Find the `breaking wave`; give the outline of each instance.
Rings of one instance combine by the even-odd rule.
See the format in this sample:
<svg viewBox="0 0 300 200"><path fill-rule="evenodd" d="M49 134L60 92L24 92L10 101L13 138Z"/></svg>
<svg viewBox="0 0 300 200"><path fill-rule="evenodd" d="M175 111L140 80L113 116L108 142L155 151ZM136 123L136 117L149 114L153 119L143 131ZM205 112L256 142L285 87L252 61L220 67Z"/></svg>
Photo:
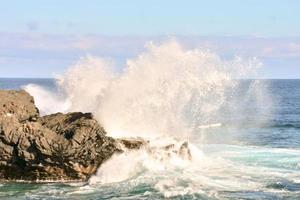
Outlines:
<svg viewBox="0 0 300 200"><path fill-rule="evenodd" d="M237 91L240 85L239 78L245 78L251 76L255 70L260 64L255 58L246 60L236 57L232 59L223 59L215 53L200 49L186 50L177 41L173 40L157 45L150 42L146 45L146 51L135 58L128 60L122 72L114 71L117 67L110 60L89 56L81 58L79 62L69 68L65 74L57 78L57 83L59 95L48 92L37 86L30 85L25 88L36 98L36 102L43 113L49 113L53 111L59 111L63 112L72 111L92 112L103 125L110 136L121 137L137 136L148 137L169 136L181 138L186 138L204 127L208 127L214 124L222 124L229 120L247 120L245 116L255 112L255 116L263 112L265 113L270 106L260 107L263 102L271 102L264 87L264 83L255 80L249 85L246 91L242 94ZM252 103L253 109L246 109L246 105Z"/></svg>
<svg viewBox="0 0 300 200"><path fill-rule="evenodd" d="M154 188L168 197L197 193L207 195L206 191L210 186L216 190L229 189L233 190L242 188L257 189L264 184L249 177L256 171L255 166L249 166L241 164L233 165L231 160L220 158L220 150L209 149L212 153L207 153L201 147L202 134L212 130L221 129L229 124L237 128L246 124L262 125L269 119L265 116L271 116L271 106L272 102L265 83L259 80L240 80L252 76L261 64L256 58L244 59L237 57L230 59L223 58L208 50L200 49L187 50L177 42L173 40L159 44L147 43L145 52L132 59L128 59L121 73L111 60L90 56L82 58L62 75L57 78L57 92L52 92L36 85L28 85L24 88L35 97L36 104L44 114L60 111L65 112L74 111L91 112L102 124L110 136L119 137L142 137L150 140L150 145L142 150L114 156L100 167L97 174L90 179L89 185L107 184L131 180L140 183L155 180ZM250 175L245 174L239 169L241 165L249 170ZM221 130L219 137L225 137ZM231 151L230 146L223 146Z"/></svg>

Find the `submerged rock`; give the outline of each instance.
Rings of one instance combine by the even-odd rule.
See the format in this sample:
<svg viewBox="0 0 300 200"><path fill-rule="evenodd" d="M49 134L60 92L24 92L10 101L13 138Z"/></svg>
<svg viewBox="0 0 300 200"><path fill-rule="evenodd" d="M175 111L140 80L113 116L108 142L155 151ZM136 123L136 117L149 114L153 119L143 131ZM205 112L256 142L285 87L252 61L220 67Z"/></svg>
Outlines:
<svg viewBox="0 0 300 200"><path fill-rule="evenodd" d="M116 153L121 153L124 149L138 149L147 143L141 139L135 140L123 139L116 139L106 136L106 133L102 126L96 121L90 113L82 113L78 112L65 114L59 113L41 117L40 118L38 109L35 107L33 98L29 94L24 91L0 91L0 179L11 180L25 180L29 181L46 180L50 181L59 180L87 180L90 176L94 174L100 165Z"/></svg>
<svg viewBox="0 0 300 200"><path fill-rule="evenodd" d="M183 160L190 161L192 160L191 149L190 151L189 145L187 141L186 141L182 143L171 143L167 145L161 146L154 146L144 145L146 150L149 155L155 159L160 161L164 161L168 160L174 156L179 158Z"/></svg>

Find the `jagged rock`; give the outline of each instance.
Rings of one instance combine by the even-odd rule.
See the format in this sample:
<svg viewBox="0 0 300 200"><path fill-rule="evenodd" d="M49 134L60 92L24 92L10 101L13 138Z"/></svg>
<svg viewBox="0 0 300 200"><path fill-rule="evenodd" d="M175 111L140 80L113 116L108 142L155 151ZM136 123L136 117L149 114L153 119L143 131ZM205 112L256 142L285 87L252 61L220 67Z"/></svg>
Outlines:
<svg viewBox="0 0 300 200"><path fill-rule="evenodd" d="M30 181L43 180L86 180L93 175L101 164L108 159L115 153L122 153L123 149L138 149L147 143L141 139L133 140L126 139L122 140L117 140L107 136L105 131L101 125L96 121L90 113L80 113L80 112L64 114L60 113L39 117L38 109L35 107L33 99L29 94L24 91L0 91L0 179L11 180L26 180Z"/></svg>

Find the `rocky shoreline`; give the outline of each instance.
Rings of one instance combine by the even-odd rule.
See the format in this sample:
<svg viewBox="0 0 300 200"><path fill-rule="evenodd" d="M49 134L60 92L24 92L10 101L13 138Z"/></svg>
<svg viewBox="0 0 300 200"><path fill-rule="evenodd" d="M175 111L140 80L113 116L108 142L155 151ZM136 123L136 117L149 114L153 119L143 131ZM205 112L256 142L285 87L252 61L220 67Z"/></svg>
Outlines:
<svg viewBox="0 0 300 200"><path fill-rule="evenodd" d="M127 149L133 150L139 149L148 142L141 139L116 139L106 136L106 132L99 122L95 119L91 113L85 113L77 112L64 114L60 113L44 116L40 116L38 108L35 106L33 97L23 90L18 91L10 90L0 90L0 179L4 181L31 181L35 182L80 181L86 181L96 172L100 165L113 155L121 153Z"/></svg>

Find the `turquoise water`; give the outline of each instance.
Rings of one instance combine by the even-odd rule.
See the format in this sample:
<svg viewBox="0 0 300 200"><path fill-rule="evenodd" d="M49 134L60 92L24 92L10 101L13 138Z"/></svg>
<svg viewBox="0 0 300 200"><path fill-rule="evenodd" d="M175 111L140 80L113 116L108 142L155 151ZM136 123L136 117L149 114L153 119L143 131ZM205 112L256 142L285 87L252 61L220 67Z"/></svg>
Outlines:
<svg viewBox="0 0 300 200"><path fill-rule="evenodd" d="M118 180L118 176L111 171L117 165L117 169L122 172L123 168L129 163L135 163L138 168L125 179L117 182L57 183L41 183L37 184L19 183L0 183L0 199L7 199L162 199L166 198L175 199L300 199L300 80L267 80L272 98L272 114L264 114L264 123L260 124L252 122L261 116L255 116L255 112L249 103L249 119L247 123L236 125L238 119L230 119L223 121L221 125L201 130L190 137L189 141L193 144L192 154L196 161L192 164L188 163L151 163L140 154L128 155L124 160L117 158L109 164L105 172L109 180ZM55 88L54 80L48 79L0 79L0 87L6 89L16 89L30 83L34 83L49 88ZM271 102L265 102L264 106L268 106ZM244 86L239 89L243 92ZM165 170L159 170L161 166ZM244 85L249 84L245 81Z"/></svg>

